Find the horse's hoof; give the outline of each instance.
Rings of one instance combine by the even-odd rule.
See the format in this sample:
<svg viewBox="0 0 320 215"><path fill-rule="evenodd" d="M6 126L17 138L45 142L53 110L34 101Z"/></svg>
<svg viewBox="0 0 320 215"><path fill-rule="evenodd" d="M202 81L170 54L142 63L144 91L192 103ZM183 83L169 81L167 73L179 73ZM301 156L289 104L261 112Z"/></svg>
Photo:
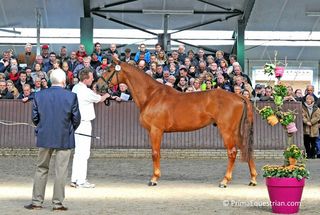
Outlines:
<svg viewBox="0 0 320 215"><path fill-rule="evenodd" d="M157 182L153 182L151 180L148 184L148 186L156 186L157 184Z"/></svg>
<svg viewBox="0 0 320 215"><path fill-rule="evenodd" d="M257 182L253 182L251 181L248 186L256 186L257 184Z"/></svg>
<svg viewBox="0 0 320 215"><path fill-rule="evenodd" d="M226 188L228 186L225 184L220 183L219 186L221 188Z"/></svg>

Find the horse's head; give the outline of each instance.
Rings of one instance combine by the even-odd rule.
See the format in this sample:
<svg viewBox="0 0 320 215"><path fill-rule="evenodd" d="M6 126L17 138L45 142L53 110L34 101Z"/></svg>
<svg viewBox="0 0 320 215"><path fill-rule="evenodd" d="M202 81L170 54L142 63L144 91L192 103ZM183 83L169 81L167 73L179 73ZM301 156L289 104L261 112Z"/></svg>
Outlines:
<svg viewBox="0 0 320 215"><path fill-rule="evenodd" d="M108 88L110 88L122 82L122 77L121 73L120 73L122 69L120 64L122 63L117 59L113 59L113 63L108 67L106 68L105 72L103 72L97 82L97 90L100 92L106 92Z"/></svg>

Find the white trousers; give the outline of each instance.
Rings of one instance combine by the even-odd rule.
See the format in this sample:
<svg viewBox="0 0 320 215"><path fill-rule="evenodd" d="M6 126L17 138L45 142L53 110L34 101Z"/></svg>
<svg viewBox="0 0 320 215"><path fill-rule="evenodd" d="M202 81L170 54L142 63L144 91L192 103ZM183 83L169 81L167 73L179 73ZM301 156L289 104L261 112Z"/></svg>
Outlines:
<svg viewBox="0 0 320 215"><path fill-rule="evenodd" d="M75 134L75 151L73 159L72 173L71 178L71 182L75 182L79 184L85 183L87 176L87 170L88 160L90 156L91 141L91 137L88 137L80 135ZM81 121L81 122L79 126L75 132L78 133L82 134L91 135L92 129L91 121Z"/></svg>

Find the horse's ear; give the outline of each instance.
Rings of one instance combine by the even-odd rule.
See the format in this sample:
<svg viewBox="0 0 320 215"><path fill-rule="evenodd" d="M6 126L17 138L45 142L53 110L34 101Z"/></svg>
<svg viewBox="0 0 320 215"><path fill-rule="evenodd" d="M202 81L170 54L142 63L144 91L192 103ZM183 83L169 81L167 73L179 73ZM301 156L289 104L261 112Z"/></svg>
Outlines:
<svg viewBox="0 0 320 215"><path fill-rule="evenodd" d="M119 56L112 55L112 61L117 65L121 64L120 63L120 61L118 57Z"/></svg>

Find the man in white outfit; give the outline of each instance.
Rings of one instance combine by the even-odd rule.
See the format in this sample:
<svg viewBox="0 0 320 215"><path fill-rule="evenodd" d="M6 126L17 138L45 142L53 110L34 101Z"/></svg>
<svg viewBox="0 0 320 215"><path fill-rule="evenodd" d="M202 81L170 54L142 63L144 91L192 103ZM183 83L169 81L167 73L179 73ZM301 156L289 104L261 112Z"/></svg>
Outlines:
<svg viewBox="0 0 320 215"><path fill-rule="evenodd" d="M72 92L76 93L78 98L80 113L82 117L81 122L79 126L75 132L75 140L75 151L73 161L71 180L71 185L69 185L73 187L86 188L92 188L96 187L87 180L87 167L88 161L90 154L91 141L91 137L80 135L77 134L91 135L92 127L91 120L95 119L94 103L102 102L111 96L107 93L102 96L97 94L88 87L92 85L93 79L93 74L90 68L85 68L79 73L80 82L72 88Z"/></svg>

